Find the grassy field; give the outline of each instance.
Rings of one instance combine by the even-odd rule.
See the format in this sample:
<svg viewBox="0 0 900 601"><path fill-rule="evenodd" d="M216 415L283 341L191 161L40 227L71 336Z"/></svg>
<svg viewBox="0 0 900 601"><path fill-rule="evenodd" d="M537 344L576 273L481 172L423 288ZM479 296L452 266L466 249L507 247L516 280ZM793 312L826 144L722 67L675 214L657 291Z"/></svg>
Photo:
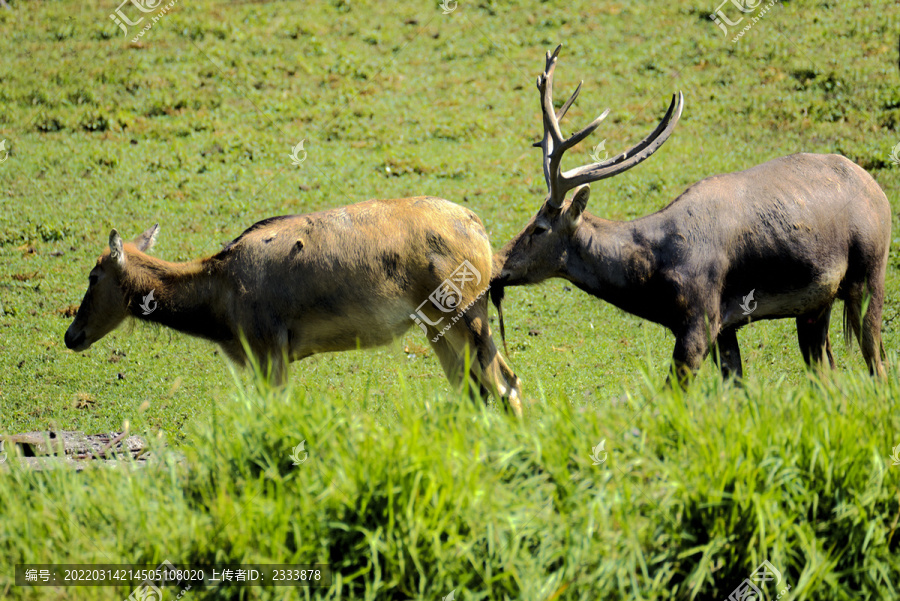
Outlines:
<svg viewBox="0 0 900 601"><path fill-rule="evenodd" d="M11 580L14 563L331 563L336 577L332 589L196 588L186 598L442 599L453 590L457 599L723 599L765 559L780 571L790 599L896 599L899 576L900 466L891 466L891 449L900 443L897 358L900 279L900 227L891 247L884 329L890 376L887 383L870 382L856 343L845 349L837 318L831 327L839 373L820 381L805 371L792 321L758 323L740 331L747 388L726 387L707 365L686 395L661 390L674 340L668 332L602 303L559 280L507 291L506 314L511 364L524 382L527 415L521 424L456 396L418 329L385 349L314 357L293 365L289 392L259 389L248 372L232 377L226 360L208 343L138 324L123 327L80 355L67 351L61 339L113 226L129 238L158 222L163 229L152 254L171 261L211 255L260 218L330 208L374 197L435 194L479 213L497 249L539 208L545 191L538 150L529 147L541 134L536 80L546 50L565 43L555 79L559 98L584 79L582 94L564 122L571 133L610 106L612 113L599 132L570 155L568 165L590 162L591 146L603 140L611 155L632 146L657 124L673 91L684 91L687 107L674 135L650 161L594 187L589 212L623 221L660 209L698 179L799 151L843 154L867 169L883 187L897 216L900 169L889 157L900 140L900 76L897 52L900 4L867 2L779 1L734 43L749 14L726 35L708 18L717 6L683 2L448 2L446 15L438 3L333 2L177 2L135 42L131 41L156 11L124 34L110 18L116 3L8 1L11 10L0 9L0 161L0 433L58 428L105 432L131 429L188 457L177 466L167 454L148 471L33 474L0 470L0 596L29 599L122 599L130 588L17 588ZM294 467L288 453L305 439L310 461ZM308 158L296 167L288 156L301 139ZM595 466L590 453L603 439L609 459ZM133 21L142 13L129 3L122 11ZM733 21L740 13L730 4L722 8Z"/></svg>

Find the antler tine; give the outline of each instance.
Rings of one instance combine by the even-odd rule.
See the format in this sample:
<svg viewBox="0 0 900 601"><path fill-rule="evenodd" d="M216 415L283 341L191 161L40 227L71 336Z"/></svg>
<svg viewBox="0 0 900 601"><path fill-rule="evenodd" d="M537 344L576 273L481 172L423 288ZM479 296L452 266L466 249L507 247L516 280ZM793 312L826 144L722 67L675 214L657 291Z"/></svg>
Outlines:
<svg viewBox="0 0 900 601"><path fill-rule="evenodd" d="M542 149L542 167L548 192L548 198L552 197L553 188L550 167L550 156L554 145L551 135L552 125L549 125L544 109L543 74L538 80L538 87L541 92L542 117L544 134L541 140L533 145Z"/></svg>
<svg viewBox="0 0 900 601"><path fill-rule="evenodd" d="M554 190L560 185L553 186L551 182L558 179L560 168L560 162L565 143L559 128L559 121L563 118L578 96L583 84L582 80L574 92L555 115L555 121L549 129L545 124L545 134L542 142L534 145L544 148L544 155L542 163L548 190L548 197L554 206L560 206L562 199ZM550 71L550 79L547 84L549 91L549 114L546 108L542 109L545 115L552 114L552 71ZM551 144L551 132L556 132ZM554 164L554 155L558 157ZM560 50L558 46L555 55ZM551 67L555 66L555 60ZM544 101L542 96L542 108ZM607 115L605 113L600 120ZM557 147L562 149L557 151Z"/></svg>
<svg viewBox="0 0 900 601"><path fill-rule="evenodd" d="M566 112L576 96L578 91L569 99L560 111L558 115L553 106L553 77L561 45L556 48L552 55L548 54L546 69L539 79L539 85L544 128L544 135L541 145L543 153L543 168L548 190L548 200L552 206L561 207L562 197L559 184L560 162L562 157L564 140L559 125L559 117Z"/></svg>
<svg viewBox="0 0 900 601"><path fill-rule="evenodd" d="M542 165L548 192L548 199L554 199L554 180L559 171L558 160L555 165L553 160L554 150L562 141L562 136L559 129L558 119L553 107L552 94L552 88L553 74L561 47L561 43L552 54L547 52L544 72L537 79L537 85L540 95L543 127L544 133L541 141L533 146L542 148Z"/></svg>
<svg viewBox="0 0 900 601"><path fill-rule="evenodd" d="M560 132L559 125L553 105L552 95L553 79L553 74L556 64L556 52L548 63L548 67L539 79L539 87L541 94L541 101L545 130L545 136L548 131L555 146L562 141L562 136Z"/></svg>
<svg viewBox="0 0 900 601"><path fill-rule="evenodd" d="M646 159L659 149L673 132L683 110L684 100L683 93L674 94L671 103L664 117L654 131L628 151L606 161L576 168L559 175L558 181L568 190L583 184L601 180L621 173L635 166Z"/></svg>
<svg viewBox="0 0 900 601"><path fill-rule="evenodd" d="M568 100L560 109L556 114L557 121L560 121L564 117L568 110L574 102L580 92L583 84L583 79L574 92Z"/></svg>
<svg viewBox="0 0 900 601"><path fill-rule="evenodd" d="M546 74L550 71L553 64L557 58L561 50L562 44L559 44L551 55L550 51L546 51L546 58L545 56L546 63L544 73Z"/></svg>
<svg viewBox="0 0 900 601"><path fill-rule="evenodd" d="M610 113L610 109L608 107L605 111L586 127L564 140L560 146L561 151L564 151L576 145L596 130L602 122Z"/></svg>

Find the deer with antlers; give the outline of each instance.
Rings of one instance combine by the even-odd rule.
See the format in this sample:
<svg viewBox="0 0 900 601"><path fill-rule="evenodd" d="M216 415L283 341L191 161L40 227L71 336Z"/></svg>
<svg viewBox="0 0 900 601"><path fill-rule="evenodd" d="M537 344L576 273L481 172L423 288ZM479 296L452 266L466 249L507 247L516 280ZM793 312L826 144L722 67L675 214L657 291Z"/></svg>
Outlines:
<svg viewBox="0 0 900 601"><path fill-rule="evenodd" d="M115 328L127 317L153 322L217 343L232 360L242 365L255 358L276 385L286 382L288 363L318 353L371 347L390 343L416 324L423 330L452 384L461 385L471 377L481 394L502 397L517 416L522 417L520 382L496 349L488 325L486 289L491 268L491 248L481 220L469 210L437 197L419 197L389 200L373 200L312 214L274 217L256 223L214 256L183 263L167 262L147 254L157 238L158 224L128 243L113 229L106 248L89 274L89 286L76 315L64 338L67 348L82 352Z"/></svg>
<svg viewBox="0 0 900 601"><path fill-rule="evenodd" d="M634 148L611 159L565 171L560 168L563 154L595 131L609 111L575 134L564 139L559 123L581 90L581 84L559 111L553 111L552 82L560 47L546 57L546 68L538 79L544 131L540 146L548 194L542 207L521 232L495 254L490 295L499 310L505 287L538 283L553 276L567 279L579 288L637 316L664 326L675 334L674 374L682 385L710 352L726 378L743 376L737 330L755 320L795 318L800 349L807 365L834 364L828 331L834 299L844 300L844 337L855 334L871 374L883 375L881 329L885 274L891 235L891 210L885 194L867 172L844 156L800 154L779 158L741 172L713 176L696 183L659 212L632 221L616 223L586 213L591 183L620 174L648 158L669 138L682 112L683 96L677 93L658 127Z"/></svg>

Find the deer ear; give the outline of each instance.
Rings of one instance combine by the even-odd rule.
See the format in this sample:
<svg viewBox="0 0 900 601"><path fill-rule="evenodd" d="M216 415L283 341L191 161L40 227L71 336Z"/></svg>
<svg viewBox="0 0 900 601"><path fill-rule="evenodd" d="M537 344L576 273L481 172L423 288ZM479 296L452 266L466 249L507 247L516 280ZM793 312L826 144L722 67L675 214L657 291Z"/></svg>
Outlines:
<svg viewBox="0 0 900 601"><path fill-rule="evenodd" d="M578 220L585 209L590 195L590 187L588 183L577 187L567 210L568 215L573 222Z"/></svg>
<svg viewBox="0 0 900 601"><path fill-rule="evenodd" d="M121 269L125 264L125 257L122 239L117 230L113 229L110 234L109 240L110 254L110 259L114 261Z"/></svg>
<svg viewBox="0 0 900 601"><path fill-rule="evenodd" d="M155 243L159 232L159 225L158 223L145 231L136 238L134 239L133 243L140 251L145 252L149 251Z"/></svg>

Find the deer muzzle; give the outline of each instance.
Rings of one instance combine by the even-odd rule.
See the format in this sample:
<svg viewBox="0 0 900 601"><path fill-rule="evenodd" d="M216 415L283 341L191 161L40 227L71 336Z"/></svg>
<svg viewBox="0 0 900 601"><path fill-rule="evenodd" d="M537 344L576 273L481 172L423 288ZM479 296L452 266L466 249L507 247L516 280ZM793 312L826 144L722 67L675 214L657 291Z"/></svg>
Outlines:
<svg viewBox="0 0 900 601"><path fill-rule="evenodd" d="M74 351L79 352L86 350L92 345L86 342L86 335L83 330L74 335L71 326L66 332L64 338L64 342L67 348Z"/></svg>

